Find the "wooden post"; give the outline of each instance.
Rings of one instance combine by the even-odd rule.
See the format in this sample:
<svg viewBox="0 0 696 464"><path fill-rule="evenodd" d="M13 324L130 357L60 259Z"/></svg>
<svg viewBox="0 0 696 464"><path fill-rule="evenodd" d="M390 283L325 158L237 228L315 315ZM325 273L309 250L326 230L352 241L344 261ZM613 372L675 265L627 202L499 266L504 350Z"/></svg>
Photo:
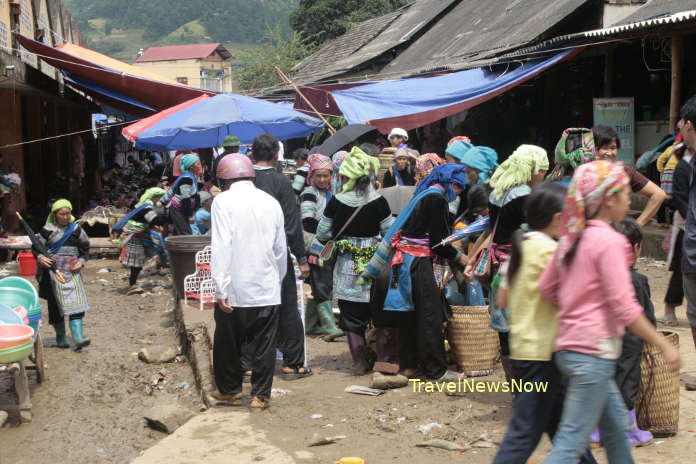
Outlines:
<svg viewBox="0 0 696 464"><path fill-rule="evenodd" d="M679 114L681 101L681 88L683 45L683 37L674 35L671 41L671 84L670 107L670 114L669 129L671 133L677 128L677 124L680 118Z"/></svg>
<svg viewBox="0 0 696 464"><path fill-rule="evenodd" d="M327 126L332 136L336 133L336 130L323 116L309 100L300 90L298 86L292 82L284 72L276 65L274 68L277 75L287 84L291 85L296 92L307 104Z"/></svg>

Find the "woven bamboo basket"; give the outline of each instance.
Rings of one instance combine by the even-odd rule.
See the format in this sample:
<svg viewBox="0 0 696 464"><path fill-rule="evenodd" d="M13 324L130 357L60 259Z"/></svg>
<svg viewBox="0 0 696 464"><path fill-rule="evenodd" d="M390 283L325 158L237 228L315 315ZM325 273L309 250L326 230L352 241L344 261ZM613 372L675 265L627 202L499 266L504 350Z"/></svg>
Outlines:
<svg viewBox="0 0 696 464"><path fill-rule="evenodd" d="M636 400L637 419L640 429L650 431L657 437L671 436L677 434L679 415L679 373L670 370L658 348L646 343L644 347L641 359L641 379L640 388ZM674 346L679 347L679 338L677 333L664 331L662 333Z"/></svg>
<svg viewBox="0 0 696 464"><path fill-rule="evenodd" d="M499 338L496 332L489 328L490 318L487 306L452 306L453 317L448 324L448 340L459 370L469 377L486 376L493 373L500 358Z"/></svg>
<svg viewBox="0 0 696 464"><path fill-rule="evenodd" d="M380 154L379 156L380 164L380 168L386 170L390 167L391 167L394 162L393 154Z"/></svg>

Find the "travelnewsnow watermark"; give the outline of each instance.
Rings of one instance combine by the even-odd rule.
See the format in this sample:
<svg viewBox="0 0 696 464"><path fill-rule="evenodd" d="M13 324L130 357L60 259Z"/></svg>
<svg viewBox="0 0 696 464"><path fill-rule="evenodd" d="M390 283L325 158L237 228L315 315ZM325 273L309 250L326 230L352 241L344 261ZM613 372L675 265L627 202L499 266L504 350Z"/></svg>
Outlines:
<svg viewBox="0 0 696 464"><path fill-rule="evenodd" d="M434 393L438 392L455 393L496 393L500 392L505 393L529 393L533 392L540 393L546 393L548 388L548 382L532 382L515 379L510 382L504 381L485 382L472 379L459 378L456 382L452 381L448 382L423 381L419 379L409 379L414 393Z"/></svg>

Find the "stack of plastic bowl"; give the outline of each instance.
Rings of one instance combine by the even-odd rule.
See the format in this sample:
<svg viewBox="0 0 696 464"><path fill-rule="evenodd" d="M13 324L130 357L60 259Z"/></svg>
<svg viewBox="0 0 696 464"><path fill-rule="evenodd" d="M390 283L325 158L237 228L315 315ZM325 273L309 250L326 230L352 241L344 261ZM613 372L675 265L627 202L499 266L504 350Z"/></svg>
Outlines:
<svg viewBox="0 0 696 464"><path fill-rule="evenodd" d="M33 351L34 331L31 327L23 324L4 324L0 326L0 363L8 363L22 361L26 359Z"/></svg>
<svg viewBox="0 0 696 464"><path fill-rule="evenodd" d="M11 324L23 324L24 322L20 314L19 314L12 308L4 304L0 304L0 325Z"/></svg>
<svg viewBox="0 0 696 464"><path fill-rule="evenodd" d="M30 326L37 332L39 328L39 323L41 319L41 307L37 292L32 283L20 277L13 276L0 279L0 303L14 308L18 306L23 306L27 311Z"/></svg>

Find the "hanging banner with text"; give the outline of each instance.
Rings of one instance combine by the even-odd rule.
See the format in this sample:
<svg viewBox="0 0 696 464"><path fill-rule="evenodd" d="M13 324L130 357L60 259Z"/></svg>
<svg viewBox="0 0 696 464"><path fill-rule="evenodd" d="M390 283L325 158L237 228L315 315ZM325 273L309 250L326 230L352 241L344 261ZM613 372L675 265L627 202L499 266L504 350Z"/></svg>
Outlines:
<svg viewBox="0 0 696 464"><path fill-rule="evenodd" d="M618 153L617 160L622 160L625 164L633 166L635 163L635 104L633 96L624 98L597 98L593 99L593 113L594 125L605 125L614 128L619 136L621 148Z"/></svg>

